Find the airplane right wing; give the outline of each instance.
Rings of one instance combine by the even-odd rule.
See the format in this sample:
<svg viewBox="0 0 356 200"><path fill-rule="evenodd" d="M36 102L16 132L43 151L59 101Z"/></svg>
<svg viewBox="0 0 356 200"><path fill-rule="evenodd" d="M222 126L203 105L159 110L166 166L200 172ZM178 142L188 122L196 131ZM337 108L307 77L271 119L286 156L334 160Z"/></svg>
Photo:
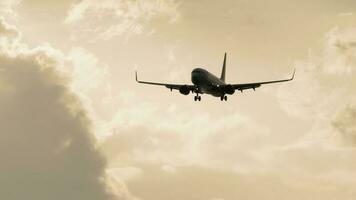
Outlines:
<svg viewBox="0 0 356 200"><path fill-rule="evenodd" d="M270 84L274 83L285 82L290 81L294 79L295 71L294 69L292 77L288 79L277 80L271 81L259 82L251 83L235 84L231 84L233 90L238 90L242 92L242 91L247 89L251 89L255 90L255 88L257 88L264 84Z"/></svg>
<svg viewBox="0 0 356 200"><path fill-rule="evenodd" d="M136 83L137 82L143 84L148 84L153 85L164 86L172 91L173 89L178 90L181 94L188 95L192 90L193 92L197 89L196 88L194 85L178 84L161 83L155 82L142 81L138 80L137 72L135 72Z"/></svg>

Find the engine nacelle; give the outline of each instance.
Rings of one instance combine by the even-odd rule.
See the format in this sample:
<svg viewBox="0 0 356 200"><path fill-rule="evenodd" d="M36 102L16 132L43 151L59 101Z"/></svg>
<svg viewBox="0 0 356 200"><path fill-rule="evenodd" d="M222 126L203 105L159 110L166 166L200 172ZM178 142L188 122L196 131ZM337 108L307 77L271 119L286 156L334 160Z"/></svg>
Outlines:
<svg viewBox="0 0 356 200"><path fill-rule="evenodd" d="M229 84L229 85L224 86L224 93L231 95L234 94L235 90L234 89L232 86L232 85Z"/></svg>
<svg viewBox="0 0 356 200"><path fill-rule="evenodd" d="M190 90L188 86L184 85L185 86L181 86L179 89L179 92L184 95L188 95L190 92Z"/></svg>

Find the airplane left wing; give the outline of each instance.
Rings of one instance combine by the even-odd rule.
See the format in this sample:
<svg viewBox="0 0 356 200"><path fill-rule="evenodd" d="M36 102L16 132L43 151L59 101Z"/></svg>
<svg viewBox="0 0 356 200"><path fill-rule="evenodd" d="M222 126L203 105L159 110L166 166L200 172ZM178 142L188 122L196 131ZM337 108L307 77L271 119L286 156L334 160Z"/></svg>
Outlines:
<svg viewBox="0 0 356 200"><path fill-rule="evenodd" d="M143 84L148 84L153 85L164 86L172 91L173 89L178 90L179 90L179 92L185 95L188 95L191 91L195 91L196 89L197 88L193 85L180 84L176 84L162 83L154 82L142 81L138 80L137 72L135 72L135 77L137 82Z"/></svg>
<svg viewBox="0 0 356 200"><path fill-rule="evenodd" d="M255 88L257 88L264 84L270 84L274 83L285 82L290 81L294 79L295 71L294 69L292 77L288 79L277 80L271 81L259 82L251 83L235 84L231 84L231 85L234 90L238 90L242 92L242 91L247 89L251 89L255 90Z"/></svg>

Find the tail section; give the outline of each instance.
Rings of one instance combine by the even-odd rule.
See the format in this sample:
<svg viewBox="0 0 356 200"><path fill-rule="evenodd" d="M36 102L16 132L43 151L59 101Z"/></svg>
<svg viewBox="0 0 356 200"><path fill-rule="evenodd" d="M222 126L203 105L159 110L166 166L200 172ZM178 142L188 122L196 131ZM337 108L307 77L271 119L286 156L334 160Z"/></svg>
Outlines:
<svg viewBox="0 0 356 200"><path fill-rule="evenodd" d="M224 58L222 71L220 79L221 80L225 82L225 78L226 66L226 54L225 52Z"/></svg>

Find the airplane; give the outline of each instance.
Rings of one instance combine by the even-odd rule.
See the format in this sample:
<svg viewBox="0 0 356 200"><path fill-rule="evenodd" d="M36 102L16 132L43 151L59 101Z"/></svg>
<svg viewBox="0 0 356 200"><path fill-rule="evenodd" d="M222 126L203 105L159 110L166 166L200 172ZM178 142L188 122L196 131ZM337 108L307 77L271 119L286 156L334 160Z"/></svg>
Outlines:
<svg viewBox="0 0 356 200"><path fill-rule="evenodd" d="M237 90L241 92L248 89L252 89L254 90L264 84L269 84L274 83L285 82L293 80L295 73L295 69L294 69L292 77L288 79L277 80L260 82L244 83L232 84L228 84L225 82L226 66L226 53L225 53L223 62L222 71L220 78L219 78L206 70L201 68L195 68L191 73L191 80L193 84L175 84L152 82L138 80L137 71L135 73L136 82L143 84L149 84L153 85L164 86L172 91L173 89L178 90L181 94L186 95L192 92L196 94L194 97L194 101L201 101L201 96L198 94L207 94L211 95L215 97L220 97L220 101L227 101L227 95L232 95Z"/></svg>

